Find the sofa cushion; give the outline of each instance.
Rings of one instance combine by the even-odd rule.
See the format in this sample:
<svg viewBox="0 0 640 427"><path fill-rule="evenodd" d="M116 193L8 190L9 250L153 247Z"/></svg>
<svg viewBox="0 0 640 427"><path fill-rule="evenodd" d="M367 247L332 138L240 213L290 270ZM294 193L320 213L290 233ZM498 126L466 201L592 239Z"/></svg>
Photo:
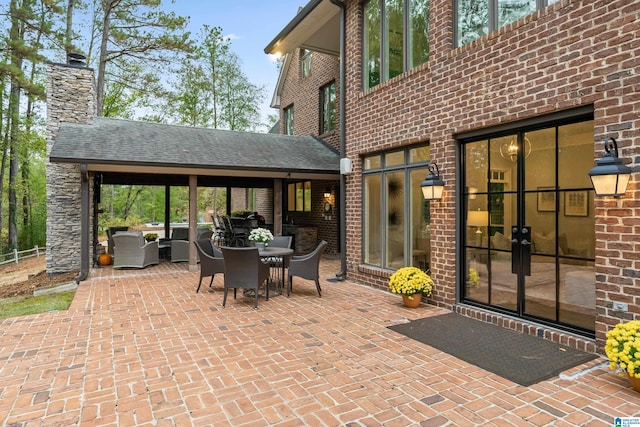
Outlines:
<svg viewBox="0 0 640 427"><path fill-rule="evenodd" d="M174 228L171 235L171 240L188 240L189 236L188 238L189 229L185 227L180 227L178 228Z"/></svg>
<svg viewBox="0 0 640 427"><path fill-rule="evenodd" d="M510 250L511 248L511 242L506 236L499 232L496 232L491 238L491 244L492 248L502 250Z"/></svg>

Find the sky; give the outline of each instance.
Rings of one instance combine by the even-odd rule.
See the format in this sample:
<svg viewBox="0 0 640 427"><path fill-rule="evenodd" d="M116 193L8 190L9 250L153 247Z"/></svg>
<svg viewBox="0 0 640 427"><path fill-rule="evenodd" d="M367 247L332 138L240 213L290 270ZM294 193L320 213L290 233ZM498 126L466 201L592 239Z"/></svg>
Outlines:
<svg viewBox="0 0 640 427"><path fill-rule="evenodd" d="M174 11L178 15L191 17L188 29L192 34L197 34L204 25L221 27L224 35L231 37L231 50L237 54L242 60L242 68L251 83L266 87L266 95L261 108L262 121L266 121L266 116L270 114L277 114L277 110L269 107L277 81L278 73L274 59L264 53L264 49L295 16L299 9L307 4L308 0L179 0L174 3L164 0L164 7L168 10Z"/></svg>

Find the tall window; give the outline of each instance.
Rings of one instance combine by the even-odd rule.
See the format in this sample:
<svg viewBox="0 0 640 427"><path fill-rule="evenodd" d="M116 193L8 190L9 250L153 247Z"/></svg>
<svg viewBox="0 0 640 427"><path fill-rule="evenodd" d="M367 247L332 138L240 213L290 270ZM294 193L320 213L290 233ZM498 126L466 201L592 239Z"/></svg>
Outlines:
<svg viewBox="0 0 640 427"><path fill-rule="evenodd" d="M331 131L335 129L336 121L336 86L335 81L324 86L320 89L321 101L321 111L320 134L323 134Z"/></svg>
<svg viewBox="0 0 640 427"><path fill-rule="evenodd" d="M507 24L530 14L537 10L545 7L558 1L559 0L456 0L456 40L457 46L461 46Z"/></svg>
<svg viewBox="0 0 640 427"><path fill-rule="evenodd" d="M364 6L363 63L364 74L363 79L365 89L373 87L381 82L394 77L428 60L429 52L429 0L369 0Z"/></svg>
<svg viewBox="0 0 640 427"><path fill-rule="evenodd" d="M284 120L284 133L287 135L294 135L294 109L293 105L289 105L291 106L286 107L283 112Z"/></svg>
<svg viewBox="0 0 640 427"><path fill-rule="evenodd" d="M425 201L422 195L420 184L428 174L429 146L422 146L365 157L364 162L363 225L364 263L386 268L395 269L408 265L412 265L427 270L429 269L430 241L430 229L429 202Z"/></svg>
<svg viewBox="0 0 640 427"><path fill-rule="evenodd" d="M312 65L312 51L307 49L301 49L300 58L301 74L302 79L311 75Z"/></svg>
<svg viewBox="0 0 640 427"><path fill-rule="evenodd" d="M291 212L311 212L311 181L302 181L300 182L292 183L288 184L287 191L287 210Z"/></svg>
<svg viewBox="0 0 640 427"><path fill-rule="evenodd" d="M251 211L255 211L257 210L256 205L256 189L254 188L248 188L246 194L246 202L247 210Z"/></svg>

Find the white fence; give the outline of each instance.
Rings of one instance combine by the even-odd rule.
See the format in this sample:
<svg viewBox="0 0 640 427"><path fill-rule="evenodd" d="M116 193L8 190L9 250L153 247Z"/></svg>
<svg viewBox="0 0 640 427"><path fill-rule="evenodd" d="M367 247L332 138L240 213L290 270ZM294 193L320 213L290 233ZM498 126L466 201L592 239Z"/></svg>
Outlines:
<svg viewBox="0 0 640 427"><path fill-rule="evenodd" d="M4 259L4 261L0 262L0 266L10 263L14 263L18 264L20 259L23 259L33 257L38 257L46 253L46 249L36 246L32 249L19 251L14 248L13 253L0 254L0 259Z"/></svg>

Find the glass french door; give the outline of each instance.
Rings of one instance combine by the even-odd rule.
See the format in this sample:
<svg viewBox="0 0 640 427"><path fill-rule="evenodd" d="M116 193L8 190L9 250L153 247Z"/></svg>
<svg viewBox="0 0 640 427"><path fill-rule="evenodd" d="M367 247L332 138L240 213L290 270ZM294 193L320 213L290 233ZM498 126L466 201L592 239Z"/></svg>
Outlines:
<svg viewBox="0 0 640 427"><path fill-rule="evenodd" d="M591 336L595 328L595 233L593 195L588 173L593 164L593 122L588 120L510 133L473 141L464 141L462 146L464 178L463 217L464 260L461 264L461 295L463 301L521 317L555 325Z"/></svg>

